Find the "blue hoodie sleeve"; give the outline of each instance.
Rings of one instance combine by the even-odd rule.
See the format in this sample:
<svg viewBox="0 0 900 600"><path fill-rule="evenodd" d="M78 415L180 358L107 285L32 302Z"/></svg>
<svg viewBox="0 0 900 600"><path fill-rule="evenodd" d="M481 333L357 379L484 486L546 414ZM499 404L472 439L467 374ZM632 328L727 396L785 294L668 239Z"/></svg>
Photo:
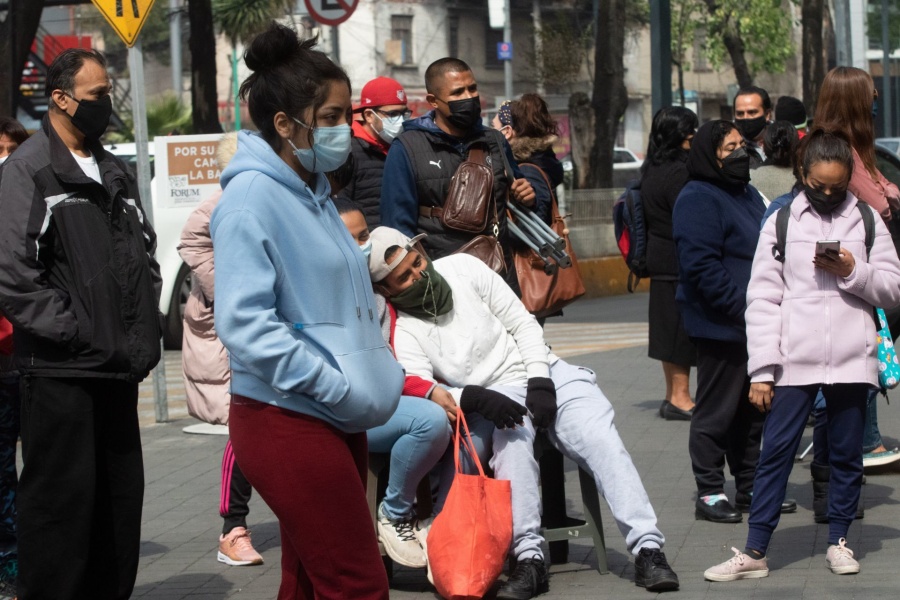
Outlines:
<svg viewBox="0 0 900 600"><path fill-rule="evenodd" d="M746 304L746 291L738 286L724 264L725 233L719 204L712 195L700 192L689 192L686 187L677 199L673 214L673 234L676 244L682 282L687 280L709 307L739 323L743 323Z"/></svg>
<svg viewBox="0 0 900 600"><path fill-rule="evenodd" d="M418 218L418 197L414 173L404 146L399 142L394 142L391 146L387 156L384 168L380 208L382 224L396 229L410 237L416 235Z"/></svg>
<svg viewBox="0 0 900 600"><path fill-rule="evenodd" d="M322 358L310 352L304 342L297 338L289 325L279 318L276 309L276 284L283 271L276 266L282 261L270 236L258 219L250 211L234 209L225 212L215 210L211 224L214 252L216 301L214 310L216 331L232 357L257 378L279 391L301 393L325 404L335 405L349 394L350 388L346 378Z"/></svg>

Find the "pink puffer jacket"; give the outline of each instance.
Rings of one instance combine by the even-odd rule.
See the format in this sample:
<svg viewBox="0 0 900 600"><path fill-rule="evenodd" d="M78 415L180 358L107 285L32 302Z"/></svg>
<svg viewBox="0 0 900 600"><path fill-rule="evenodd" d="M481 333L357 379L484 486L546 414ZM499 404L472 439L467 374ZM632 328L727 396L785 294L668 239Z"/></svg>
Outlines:
<svg viewBox="0 0 900 600"><path fill-rule="evenodd" d="M811 209L802 191L791 203L791 216L787 230L784 264L775 260L772 251L776 238L774 213L765 223L755 254L747 297L748 372L754 382L774 381L775 385L787 386L842 383L878 383L876 330L872 307L891 308L900 304L900 263L889 233L881 219L874 218L876 237L867 262L865 244L865 228L853 194L829 216L821 216ZM817 268L812 264L818 240L837 240L853 254L856 264L849 277L842 278Z"/></svg>
<svg viewBox="0 0 900 600"><path fill-rule="evenodd" d="M227 424L231 399L230 388L231 376L227 351L218 338L214 326L213 300L214 296L214 275L213 248L209 230L210 216L223 193L219 190L199 205L185 223L178 249L179 253L192 272L192 290L185 307L182 358L184 379L189 413L200 420L214 424Z"/></svg>

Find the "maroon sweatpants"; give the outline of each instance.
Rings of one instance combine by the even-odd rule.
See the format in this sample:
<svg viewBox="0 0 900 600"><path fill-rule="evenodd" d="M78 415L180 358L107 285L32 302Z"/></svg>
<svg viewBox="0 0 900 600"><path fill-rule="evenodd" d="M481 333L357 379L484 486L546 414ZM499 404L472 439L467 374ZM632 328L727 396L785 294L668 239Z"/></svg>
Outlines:
<svg viewBox="0 0 900 600"><path fill-rule="evenodd" d="M229 427L234 453L247 479L279 519L282 543L282 580L277 600L387 600L389 596L388 580L378 548L375 532L365 497L367 462L366 433L347 434L320 420L234 394L231 402Z"/></svg>

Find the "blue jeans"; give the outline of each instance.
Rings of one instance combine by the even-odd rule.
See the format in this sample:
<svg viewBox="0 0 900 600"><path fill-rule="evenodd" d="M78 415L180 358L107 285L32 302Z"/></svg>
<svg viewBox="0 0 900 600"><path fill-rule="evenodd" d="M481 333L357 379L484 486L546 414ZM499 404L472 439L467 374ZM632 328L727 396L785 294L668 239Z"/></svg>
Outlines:
<svg viewBox="0 0 900 600"><path fill-rule="evenodd" d="M15 564L17 557L16 516L15 506L17 482L16 459L16 447L19 435L20 401L18 376L4 375L0 380L0 581L15 580L16 572Z"/></svg>
<svg viewBox="0 0 900 600"><path fill-rule="evenodd" d="M397 409L388 422L367 432L369 452L390 454L390 471L386 495L383 504L383 513L390 519L400 521L411 519L418 484L438 462L447 450L451 435L449 420L445 411L437 404L427 399L402 395Z"/></svg>

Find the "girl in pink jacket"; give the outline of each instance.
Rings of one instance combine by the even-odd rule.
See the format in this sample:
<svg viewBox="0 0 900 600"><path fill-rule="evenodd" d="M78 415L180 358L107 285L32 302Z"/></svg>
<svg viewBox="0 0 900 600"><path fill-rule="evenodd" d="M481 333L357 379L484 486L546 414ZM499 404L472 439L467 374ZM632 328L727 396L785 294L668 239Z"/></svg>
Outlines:
<svg viewBox="0 0 900 600"><path fill-rule="evenodd" d="M879 384L874 306L888 308L900 304L900 262L886 227L869 206L860 203L847 189L853 169L853 153L844 136L818 129L804 138L798 157L804 190L784 209L790 211L783 255L775 256L777 212L764 225L755 256L749 285L746 316L751 387L749 401L762 412L768 412L763 433L764 442L756 473L745 552L733 548L735 557L704 572L706 579L717 582L768 576L766 553L772 533L777 525L791 467L819 387L827 401L831 479L828 503L829 529L827 563L834 574L858 573L859 565L845 541L849 527L856 514L863 472L862 443L867 390ZM872 212L876 238L868 254L862 210ZM840 250L823 252L821 241L838 241Z"/></svg>

